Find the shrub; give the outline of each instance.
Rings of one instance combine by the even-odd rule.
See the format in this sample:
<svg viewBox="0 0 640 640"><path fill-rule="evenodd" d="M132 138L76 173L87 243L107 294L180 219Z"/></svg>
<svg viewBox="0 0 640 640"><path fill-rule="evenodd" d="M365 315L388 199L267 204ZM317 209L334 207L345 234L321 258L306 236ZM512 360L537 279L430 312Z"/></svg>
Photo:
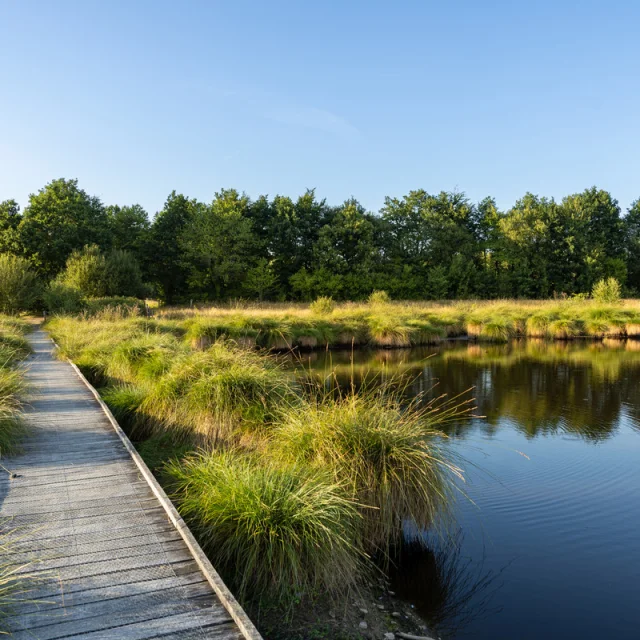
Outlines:
<svg viewBox="0 0 640 640"><path fill-rule="evenodd" d="M346 497L343 488L322 470L258 459L245 453L213 453L191 457L181 462L172 461L165 468L173 480L173 496L208 555L240 597L251 596L290 605L294 599L320 592L336 594L353 585L361 574L364 563L358 544L359 512L353 501Z"/></svg>
<svg viewBox="0 0 640 640"><path fill-rule="evenodd" d="M67 260L65 270L58 276L57 281L66 287L77 290L85 297L101 297L106 295L108 291L108 280L107 261L97 245L87 245L81 250L74 251Z"/></svg>
<svg viewBox="0 0 640 640"><path fill-rule="evenodd" d="M621 295L621 286L617 279L612 277L599 280L594 286L592 290L592 298L598 302L607 303L615 303L620 301Z"/></svg>
<svg viewBox="0 0 640 640"><path fill-rule="evenodd" d="M32 270L30 264L26 259L5 253L0 255L0 312L5 313L14 313L32 309L39 296L39 282L37 276Z"/></svg>
<svg viewBox="0 0 640 640"><path fill-rule="evenodd" d="M138 297L144 297L147 291L145 285L143 284L141 272L137 262L131 252L115 249L106 257L106 293L111 296Z"/></svg>
<svg viewBox="0 0 640 640"><path fill-rule="evenodd" d="M79 290L62 283L60 280L53 280L43 292L43 302L45 307L49 313L55 314L76 313L80 311L82 307L82 295Z"/></svg>
<svg viewBox="0 0 640 640"><path fill-rule="evenodd" d="M83 298L102 298L106 296L130 298L137 297L144 297L148 291L148 287L143 284L140 269L133 255L126 251L120 250L113 250L107 257L103 254L97 245L86 246L80 251L74 251L68 259L64 271L56 278L55 283L77 291Z"/></svg>
<svg viewBox="0 0 640 640"><path fill-rule="evenodd" d="M371 293L368 298L368 303L372 305L382 305L390 303L390 298L389 294L385 291L381 290L376 290Z"/></svg>
<svg viewBox="0 0 640 640"><path fill-rule="evenodd" d="M329 314L333 312L335 308L335 303L332 297L328 296L319 296L312 304L311 302L310 308L313 313L320 314Z"/></svg>

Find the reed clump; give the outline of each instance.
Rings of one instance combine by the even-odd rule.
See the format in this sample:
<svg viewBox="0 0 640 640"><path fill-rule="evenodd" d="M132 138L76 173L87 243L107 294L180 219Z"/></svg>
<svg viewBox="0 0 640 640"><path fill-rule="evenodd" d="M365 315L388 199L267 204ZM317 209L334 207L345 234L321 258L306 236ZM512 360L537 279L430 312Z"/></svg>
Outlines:
<svg viewBox="0 0 640 640"><path fill-rule="evenodd" d="M28 325L23 321L6 316L0 316L0 458L14 453L18 450L20 441L27 431L21 417L22 399L26 389L23 372L19 364L31 351L24 335L28 329Z"/></svg>
<svg viewBox="0 0 640 640"><path fill-rule="evenodd" d="M275 427L272 440L276 453L289 460L304 461L315 468L331 470L336 481L344 484L360 507L363 519L362 536L364 548L371 553L382 552L386 554L390 545L397 541L401 534L403 520L410 519L420 527L428 527L451 503L452 477L462 477L461 471L451 460L441 445L444 435L436 428L453 417L465 415L467 407L456 403L429 404L421 407L417 401L409 407L403 406L399 393L381 390L347 394L341 397L325 397L311 404L288 411L281 423Z"/></svg>
<svg viewBox="0 0 640 640"><path fill-rule="evenodd" d="M140 404L139 411L154 422L161 429L175 425L208 440L228 439L239 431L259 429L273 422L281 407L296 403L298 396L294 378L270 358L237 347L227 342L217 342L204 352L193 352L176 359L167 372L157 378Z"/></svg>
<svg viewBox="0 0 640 640"><path fill-rule="evenodd" d="M223 573L240 597L269 601L288 606L302 594L337 593L355 585L365 569L365 557L359 545L359 510L342 486L327 473L298 464L283 464L263 460L240 450L198 454L168 465L167 470L172 480L173 496L210 558Z"/></svg>

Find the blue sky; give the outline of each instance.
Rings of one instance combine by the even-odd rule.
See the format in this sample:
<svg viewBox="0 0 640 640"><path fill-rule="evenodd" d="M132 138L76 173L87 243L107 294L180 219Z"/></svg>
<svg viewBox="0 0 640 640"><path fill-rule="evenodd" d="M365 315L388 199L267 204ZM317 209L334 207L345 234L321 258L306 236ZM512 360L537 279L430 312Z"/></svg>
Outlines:
<svg viewBox="0 0 640 640"><path fill-rule="evenodd" d="M558 198L595 184L611 191L624 207L640 196L640 2L631 1L423 1L261 2L61 1L0 0L0 199L15 198L24 206L29 195L54 177L77 177L82 187L110 204L140 203L151 213L158 210L172 189L208 201L220 187L234 187L254 197L262 193L298 195L310 186L335 205L353 194L370 210L378 210L386 195L400 196L412 189L465 191L475 201L492 194L504 209L527 191Z"/></svg>

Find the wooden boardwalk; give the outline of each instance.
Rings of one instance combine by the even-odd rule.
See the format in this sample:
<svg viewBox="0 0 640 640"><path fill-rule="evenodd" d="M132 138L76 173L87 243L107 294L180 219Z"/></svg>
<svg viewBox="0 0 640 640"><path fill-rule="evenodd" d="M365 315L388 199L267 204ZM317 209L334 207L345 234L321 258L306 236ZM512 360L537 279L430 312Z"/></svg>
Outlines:
<svg viewBox="0 0 640 640"><path fill-rule="evenodd" d="M21 603L9 622L15 640L48 640L71 638L75 640L212 639L226 640L259 639L259 634L213 570L173 508L164 502L164 495L129 449L129 444L71 364L54 359L52 342L41 329L30 334L34 355L30 358L27 377L33 389L26 417L32 429L21 455L3 462L17 477L0 474L0 513L21 535L16 550L16 563L31 559L42 578L29 598L38 598L39 603Z"/></svg>

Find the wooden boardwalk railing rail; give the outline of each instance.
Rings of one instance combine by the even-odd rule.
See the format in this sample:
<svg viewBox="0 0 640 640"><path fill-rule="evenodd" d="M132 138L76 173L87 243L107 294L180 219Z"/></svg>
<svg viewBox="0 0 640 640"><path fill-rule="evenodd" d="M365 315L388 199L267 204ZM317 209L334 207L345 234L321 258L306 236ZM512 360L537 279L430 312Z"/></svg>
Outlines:
<svg viewBox="0 0 640 640"><path fill-rule="evenodd" d="M153 638L189 640L262 640L258 632L211 565L183 521L96 392L73 364L54 359L52 342L41 329L29 336L34 352L28 363L27 377L31 387L31 399L25 416L31 428L22 454L4 462L13 476L3 472L0 482L0 517L20 534L12 550L18 562L32 561L29 571L41 576L28 600L20 604L8 621L15 640L51 640L69 638L76 640L145 640Z"/></svg>

